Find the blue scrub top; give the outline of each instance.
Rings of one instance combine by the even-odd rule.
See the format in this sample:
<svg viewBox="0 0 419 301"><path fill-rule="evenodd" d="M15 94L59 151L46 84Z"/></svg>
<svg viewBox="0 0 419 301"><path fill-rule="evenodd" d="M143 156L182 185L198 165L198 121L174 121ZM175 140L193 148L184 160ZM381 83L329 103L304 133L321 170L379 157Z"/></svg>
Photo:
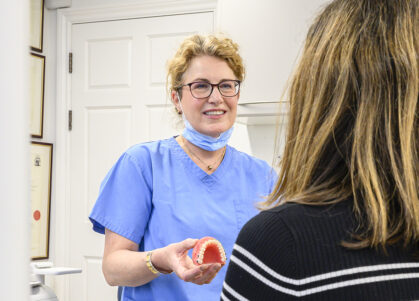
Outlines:
<svg viewBox="0 0 419 301"><path fill-rule="evenodd" d="M195 164L173 138L136 145L126 151L107 174L101 185L98 198L90 215L94 230L103 234L106 228L138 244L140 251L157 249L188 238L214 237L219 240L225 248L228 264L234 242L242 226L252 217L258 213L255 207L256 202L263 201L262 197L270 193L276 177L275 173L266 162L248 155L228 146L223 161L213 174L209 175ZM219 300L227 264L220 271L210 284L201 286L180 280L175 274L163 275L140 287L124 287L122 300Z"/></svg>

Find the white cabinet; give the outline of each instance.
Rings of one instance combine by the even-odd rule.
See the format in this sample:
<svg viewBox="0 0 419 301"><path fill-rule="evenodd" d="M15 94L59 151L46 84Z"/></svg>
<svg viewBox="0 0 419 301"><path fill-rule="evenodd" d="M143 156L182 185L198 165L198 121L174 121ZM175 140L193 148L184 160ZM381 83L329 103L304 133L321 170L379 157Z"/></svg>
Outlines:
<svg viewBox="0 0 419 301"><path fill-rule="evenodd" d="M256 157L263 159L274 166L276 166L278 156L282 153L284 145L285 132L287 124L288 103L284 101L279 102L265 102L243 103L239 103L236 122L234 131L230 141L230 144L240 150L251 154Z"/></svg>

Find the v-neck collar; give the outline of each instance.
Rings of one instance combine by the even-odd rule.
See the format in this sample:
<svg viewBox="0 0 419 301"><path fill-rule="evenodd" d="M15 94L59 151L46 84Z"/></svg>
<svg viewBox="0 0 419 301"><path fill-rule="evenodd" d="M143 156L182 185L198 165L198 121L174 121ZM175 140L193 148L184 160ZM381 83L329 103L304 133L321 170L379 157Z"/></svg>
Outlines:
<svg viewBox="0 0 419 301"><path fill-rule="evenodd" d="M176 155L180 160L186 169L199 179L205 184L210 187L221 179L224 175L226 170L230 164L231 158L231 148L227 145L224 157L220 164L217 168L212 174L208 174L202 169L192 160L175 139L177 137L173 137L169 139L169 144L171 148Z"/></svg>

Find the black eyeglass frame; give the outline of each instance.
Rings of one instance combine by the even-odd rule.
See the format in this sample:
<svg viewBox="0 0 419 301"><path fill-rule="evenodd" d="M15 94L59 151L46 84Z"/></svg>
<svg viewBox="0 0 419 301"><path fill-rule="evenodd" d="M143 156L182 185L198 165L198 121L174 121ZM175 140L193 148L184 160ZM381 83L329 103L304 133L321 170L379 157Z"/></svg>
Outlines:
<svg viewBox="0 0 419 301"><path fill-rule="evenodd" d="M240 91L241 80L224 80L222 81L221 81L217 84L213 84L209 82L205 81L196 81L182 85L178 87L177 88L178 91L185 86L189 86L189 90L190 90L192 96L197 99L202 99L210 97L214 89L214 87L217 87L218 90L221 95L225 97L233 97L237 95ZM195 85L197 83L202 83L207 84L211 86L211 89L209 95L205 97L196 97L193 93L191 87L194 83ZM236 94L227 96L222 93L219 87L219 85L225 82L229 82L231 81L236 83L236 86L238 86Z"/></svg>

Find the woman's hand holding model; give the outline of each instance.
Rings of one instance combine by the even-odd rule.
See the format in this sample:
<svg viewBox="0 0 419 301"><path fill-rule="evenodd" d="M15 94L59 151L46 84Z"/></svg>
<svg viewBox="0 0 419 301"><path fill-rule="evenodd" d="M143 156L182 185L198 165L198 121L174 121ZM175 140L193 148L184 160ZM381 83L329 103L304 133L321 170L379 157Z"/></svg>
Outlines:
<svg viewBox="0 0 419 301"><path fill-rule="evenodd" d="M214 263L199 265L195 265L192 260L188 255L188 251L194 247L199 239L189 239L160 248L152 251L150 260L153 266L158 273L154 273L149 269L145 263L147 260L147 252L137 252L139 246L109 230L106 230L105 247L105 251L103 261L104 274L107 281L112 285L125 286L137 286L142 285L158 277L160 273L165 274L175 273L181 279L186 282L191 282L200 285L205 284L209 284L219 271L222 266L218 263ZM137 266L135 262L139 263Z"/></svg>

